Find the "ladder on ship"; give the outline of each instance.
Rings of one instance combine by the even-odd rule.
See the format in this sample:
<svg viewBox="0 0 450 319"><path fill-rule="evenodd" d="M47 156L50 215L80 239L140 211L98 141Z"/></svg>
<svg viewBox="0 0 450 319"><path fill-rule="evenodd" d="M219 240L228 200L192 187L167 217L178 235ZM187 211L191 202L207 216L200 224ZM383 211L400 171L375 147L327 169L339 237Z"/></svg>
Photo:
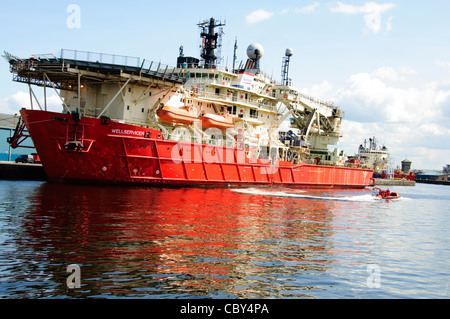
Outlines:
<svg viewBox="0 0 450 319"><path fill-rule="evenodd" d="M79 125L80 117L78 112L72 113L72 118L74 121L74 123L68 123L67 127L66 136L66 141L64 147L66 150L81 151L85 150L84 141L85 129L85 125Z"/></svg>

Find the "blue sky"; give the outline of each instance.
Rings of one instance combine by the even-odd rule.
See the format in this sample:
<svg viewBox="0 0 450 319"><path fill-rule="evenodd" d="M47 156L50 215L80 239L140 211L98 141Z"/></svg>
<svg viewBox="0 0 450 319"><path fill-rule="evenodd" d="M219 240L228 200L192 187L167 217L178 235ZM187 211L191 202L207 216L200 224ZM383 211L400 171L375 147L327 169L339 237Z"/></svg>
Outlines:
<svg viewBox="0 0 450 319"><path fill-rule="evenodd" d="M413 168L442 169L443 165L450 163L450 22L448 18L450 1L420 1L416 0L368 1L218 1L82 1L19 1L2 3L0 14L0 48L22 58L41 53L57 53L63 48L141 57L171 65L175 65L179 46L183 44L185 55L199 56L199 36L196 24L211 17L226 21L222 55L231 67L234 41L238 39L238 60L244 60L247 46L253 42L261 42L265 51L261 64L262 69L277 80L281 79L281 62L286 48L293 48L290 73L294 85L319 99L330 100L342 107L345 113L343 128L344 137L338 146L352 156L365 138L375 136L389 147L395 164L406 158L411 159ZM14 113L29 102L26 85L11 82L7 61L0 59L0 113ZM80 28L69 28L67 21L72 12L66 11L72 3L80 8ZM58 98L53 96L52 100L57 110Z"/></svg>

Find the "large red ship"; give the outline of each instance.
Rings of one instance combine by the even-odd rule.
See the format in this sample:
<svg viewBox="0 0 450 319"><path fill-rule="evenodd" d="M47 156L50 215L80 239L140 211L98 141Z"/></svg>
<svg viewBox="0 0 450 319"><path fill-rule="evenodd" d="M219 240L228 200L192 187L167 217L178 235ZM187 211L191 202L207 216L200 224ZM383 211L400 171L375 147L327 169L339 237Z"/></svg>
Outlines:
<svg viewBox="0 0 450 319"><path fill-rule="evenodd" d="M220 39L214 29L223 25L212 19L199 24L203 41L202 60L184 56L182 48L175 68L136 58L77 51L62 50L60 55L38 55L24 60L6 53L14 81L27 83L30 89L31 109L20 110L22 120L10 142L16 148L27 135L23 133L26 127L33 141L50 182L71 182L144 185L190 186L213 185L231 186L240 185L273 185L318 188L363 188L369 185L374 171L346 163L342 151L328 151L328 145L337 143L340 136L341 110L330 103L319 102L291 87L287 72L292 52L289 48L283 60L283 79L280 84L259 71L259 62L264 52L259 43L248 46L248 61L238 68L228 69L220 66L214 52ZM61 99L63 111L59 113L47 111L47 104L41 105L35 97L32 85L43 87L45 98L47 89L53 89ZM285 131L280 130L280 125L291 117L292 129Z"/></svg>

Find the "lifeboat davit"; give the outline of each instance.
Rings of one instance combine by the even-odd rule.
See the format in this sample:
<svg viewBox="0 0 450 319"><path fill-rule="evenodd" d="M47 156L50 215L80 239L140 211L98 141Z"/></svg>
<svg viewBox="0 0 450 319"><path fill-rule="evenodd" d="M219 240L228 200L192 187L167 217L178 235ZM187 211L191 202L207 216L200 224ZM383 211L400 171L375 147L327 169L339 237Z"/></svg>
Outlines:
<svg viewBox="0 0 450 319"><path fill-rule="evenodd" d="M217 128L223 130L234 127L234 121L231 115L227 113L213 114L211 114L207 113L200 117L202 121L202 127L205 128Z"/></svg>
<svg viewBox="0 0 450 319"><path fill-rule="evenodd" d="M179 123L183 124L190 125L195 121L199 119L198 118L195 113L194 109L189 107L181 107L179 108L175 107L165 106L156 112L158 116L162 121L174 123Z"/></svg>

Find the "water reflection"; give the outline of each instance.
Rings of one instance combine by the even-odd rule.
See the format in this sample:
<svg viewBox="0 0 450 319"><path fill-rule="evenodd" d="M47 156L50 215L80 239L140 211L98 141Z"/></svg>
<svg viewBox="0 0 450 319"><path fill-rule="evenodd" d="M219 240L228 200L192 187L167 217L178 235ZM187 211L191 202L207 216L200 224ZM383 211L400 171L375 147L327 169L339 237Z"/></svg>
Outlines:
<svg viewBox="0 0 450 319"><path fill-rule="evenodd" d="M335 213L343 206L353 204L330 201L315 201L236 193L228 189L183 189L127 188L44 184L38 185L25 200L32 205L25 206L15 222L19 230L14 233L15 238L7 240L10 244L14 241L15 249L9 257L17 263L10 265L6 274L8 283L16 282L17 286L6 288L13 297L128 297L183 298L187 297L252 298L279 298L308 296L308 290L320 290L324 287L317 284L317 275L324 275L336 261L336 252L332 238L339 226L334 223ZM81 265L81 289L69 290L66 285L66 267L70 264Z"/></svg>

